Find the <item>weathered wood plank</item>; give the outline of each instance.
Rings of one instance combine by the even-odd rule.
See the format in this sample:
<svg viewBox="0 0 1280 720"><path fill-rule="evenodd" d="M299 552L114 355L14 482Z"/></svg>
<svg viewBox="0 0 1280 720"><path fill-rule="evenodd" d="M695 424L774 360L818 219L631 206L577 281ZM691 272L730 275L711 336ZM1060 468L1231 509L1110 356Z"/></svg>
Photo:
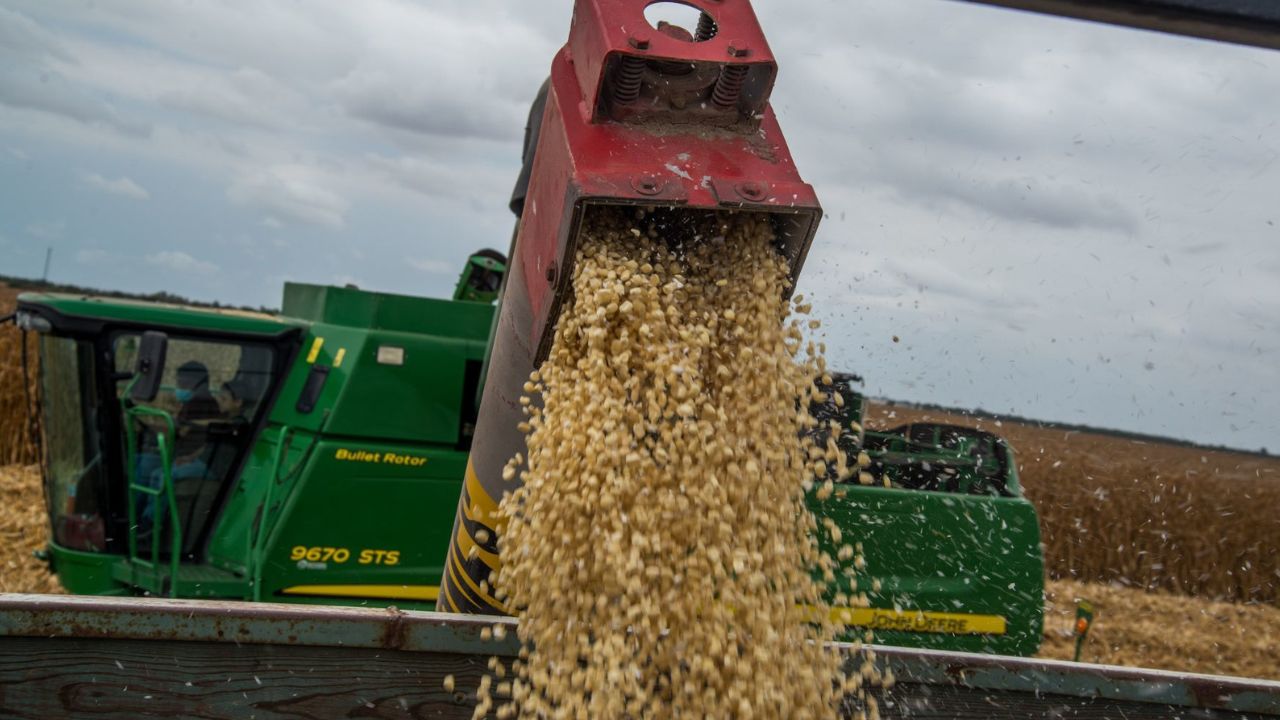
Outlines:
<svg viewBox="0 0 1280 720"><path fill-rule="evenodd" d="M91 718L95 720L129 720L142 717L195 718L206 720L361 718L404 720L423 718L470 718L474 702L474 690L486 668L485 656L372 649L162 641L137 642L93 639L0 637L0 717L38 720L53 718ZM446 693L441 680L450 673L456 677L459 690Z"/></svg>
<svg viewBox="0 0 1280 720"><path fill-rule="evenodd" d="M378 649L170 641L136 641L101 639L0 637L0 717L33 720L57 717L103 720L156 717L207 720L361 718L384 720L416 720L422 718L469 718L474 704L474 691L486 669L488 656ZM949 685L902 683L888 692L875 692L884 719L941 720L1066 718L1132 720L1215 720L1264 718L1257 714L1060 695L1042 695ZM441 679L450 673L456 677L456 691L445 692Z"/></svg>

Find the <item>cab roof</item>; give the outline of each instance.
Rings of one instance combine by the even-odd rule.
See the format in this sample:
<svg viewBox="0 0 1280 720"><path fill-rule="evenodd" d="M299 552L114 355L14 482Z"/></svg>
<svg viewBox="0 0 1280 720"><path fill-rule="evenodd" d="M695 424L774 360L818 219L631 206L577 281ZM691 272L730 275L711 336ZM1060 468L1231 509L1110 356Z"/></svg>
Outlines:
<svg viewBox="0 0 1280 720"><path fill-rule="evenodd" d="M80 328L88 330L107 324L135 324L206 330L220 332L257 334L274 336L305 325L305 322L280 317L267 313L229 308L204 307L146 300L67 293L27 292L18 295L18 310L37 314L49 321L56 329L69 330Z"/></svg>

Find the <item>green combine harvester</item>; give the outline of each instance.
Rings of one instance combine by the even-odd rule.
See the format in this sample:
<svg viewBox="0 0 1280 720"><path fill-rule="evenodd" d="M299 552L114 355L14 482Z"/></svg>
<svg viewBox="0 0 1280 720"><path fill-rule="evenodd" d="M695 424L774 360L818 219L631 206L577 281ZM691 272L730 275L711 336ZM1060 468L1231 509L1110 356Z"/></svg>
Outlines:
<svg viewBox="0 0 1280 720"><path fill-rule="evenodd" d="M484 251L470 257L453 300L417 298L338 287L287 284L279 316L81 296L28 293L19 298L19 323L41 334L41 395L45 433L44 483L51 526L48 561L69 592L98 595L137 595L434 609L445 568L444 562L475 423L491 325L505 262L500 253ZM846 452L867 451L874 485L840 484L834 497L811 507L843 528L847 537L863 539L870 576L863 574L858 591L867 593L872 608L837 608L836 616L858 639L870 628L879 642L899 645L1029 655L1041 640L1043 571L1035 512L1018 488L1012 453L1000 439L971 429L934 430L919 424L886 433L846 434ZM846 404L814 409L825 417L861 424L864 401L849 375L835 378Z"/></svg>

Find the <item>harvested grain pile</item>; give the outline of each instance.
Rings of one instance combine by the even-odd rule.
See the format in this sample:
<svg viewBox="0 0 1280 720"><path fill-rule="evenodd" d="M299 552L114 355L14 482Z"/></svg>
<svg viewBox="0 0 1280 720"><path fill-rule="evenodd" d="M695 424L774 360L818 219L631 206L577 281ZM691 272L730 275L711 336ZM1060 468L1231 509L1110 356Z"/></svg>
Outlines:
<svg viewBox="0 0 1280 720"><path fill-rule="evenodd" d="M1181 671L1240 676L1280 680L1280 608L1254 604L1247 605L1202 600L1162 593L1150 593L1124 587L1066 581L1049 581L1046 594L1045 641L1039 656L1070 660L1074 654L1072 630L1077 599L1091 600L1096 610L1095 620L1082 656L1083 661Z"/></svg>
<svg viewBox="0 0 1280 720"><path fill-rule="evenodd" d="M498 594L519 617L523 661L516 664L514 684L497 674L496 694L515 698L498 715L571 717L825 717L833 715L841 692L840 658L820 642L832 638L821 587L810 571L832 563L816 549L814 520L803 500L817 461L836 456L799 437L813 422L806 410L822 363L784 298L789 271L772 246L772 231L765 220L750 214L729 216L677 232L704 238L683 247L641 212L635 220L612 213L594 217L576 259L572 298L561 315L550 356L525 389L543 402L530 402L527 470L521 488L503 498L500 545L504 566L495 580Z"/></svg>
<svg viewBox="0 0 1280 720"><path fill-rule="evenodd" d="M62 592L55 577L49 573L45 564L31 555L34 551L43 548L47 540L47 522L37 466L0 466L0 592L47 593Z"/></svg>

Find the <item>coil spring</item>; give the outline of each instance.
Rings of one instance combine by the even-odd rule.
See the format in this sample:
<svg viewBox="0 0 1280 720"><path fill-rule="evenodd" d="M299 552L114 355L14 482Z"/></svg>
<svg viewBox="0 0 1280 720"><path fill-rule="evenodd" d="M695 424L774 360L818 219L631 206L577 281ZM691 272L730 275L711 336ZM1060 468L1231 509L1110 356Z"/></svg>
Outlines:
<svg viewBox="0 0 1280 720"><path fill-rule="evenodd" d="M703 42L715 37L718 31L718 27L712 16L704 12L700 14L694 38L694 42Z"/></svg>
<svg viewBox="0 0 1280 720"><path fill-rule="evenodd" d="M630 55L622 56L616 79L613 94L613 98L616 103L629 103L635 101L639 96L645 64L644 58Z"/></svg>
<svg viewBox="0 0 1280 720"><path fill-rule="evenodd" d="M716 106L727 109L736 106L749 69L748 65L727 65L722 69L713 89L712 100Z"/></svg>

